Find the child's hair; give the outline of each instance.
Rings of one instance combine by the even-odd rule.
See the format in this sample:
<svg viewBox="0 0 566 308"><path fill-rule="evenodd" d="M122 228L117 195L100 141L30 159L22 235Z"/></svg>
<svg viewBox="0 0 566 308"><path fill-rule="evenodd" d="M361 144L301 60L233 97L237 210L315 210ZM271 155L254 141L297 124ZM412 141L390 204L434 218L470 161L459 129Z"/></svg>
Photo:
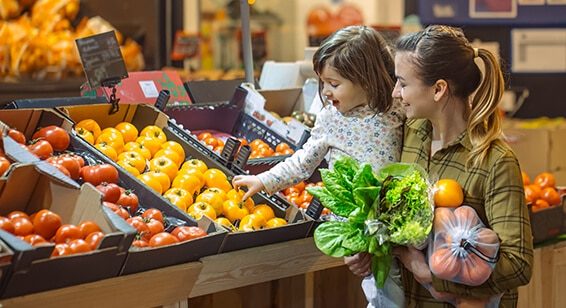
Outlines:
<svg viewBox="0 0 566 308"><path fill-rule="evenodd" d="M450 94L462 99L467 103L470 103L469 98L474 93L470 106L471 110L468 116L467 131L473 146L465 166L473 165L478 166L485 158L492 142L499 140L502 134L501 121L497 108L504 91L504 79L499 63L496 58L489 50L473 48L461 29L440 25L432 25L422 31L405 35L397 41L396 52L404 51L413 53L412 61L421 80L427 85L431 86L440 79L448 81ZM483 79L481 71L474 61L476 57L482 58L485 68L485 75Z"/></svg>
<svg viewBox="0 0 566 308"><path fill-rule="evenodd" d="M391 107L393 99L391 95L394 85L394 61L387 43L383 37L374 29L364 26L350 26L339 30L323 41L320 47L313 56L314 69L319 77L326 64L333 67L341 76L355 84L360 85L367 95L369 107L378 112L385 112ZM323 84L319 79L319 94L323 102L326 102L322 97L322 88Z"/></svg>

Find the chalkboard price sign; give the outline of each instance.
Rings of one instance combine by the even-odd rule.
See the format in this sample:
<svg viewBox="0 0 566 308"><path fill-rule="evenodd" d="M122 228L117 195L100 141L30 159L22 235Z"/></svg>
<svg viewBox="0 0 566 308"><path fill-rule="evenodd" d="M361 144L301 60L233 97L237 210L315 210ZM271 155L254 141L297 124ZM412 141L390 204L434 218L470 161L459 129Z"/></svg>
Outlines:
<svg viewBox="0 0 566 308"><path fill-rule="evenodd" d="M88 81L91 88L95 88L101 86L109 86L108 83L118 83L121 79L129 77L128 75L114 30L87 37L78 39L77 38L76 42L83 68L85 72Z"/></svg>

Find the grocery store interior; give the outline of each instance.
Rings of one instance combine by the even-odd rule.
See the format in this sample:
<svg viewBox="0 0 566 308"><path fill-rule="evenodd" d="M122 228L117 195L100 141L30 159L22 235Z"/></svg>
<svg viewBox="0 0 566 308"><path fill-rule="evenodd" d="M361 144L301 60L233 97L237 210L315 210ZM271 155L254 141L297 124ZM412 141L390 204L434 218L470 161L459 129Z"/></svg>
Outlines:
<svg viewBox="0 0 566 308"><path fill-rule="evenodd" d="M518 288L518 307L566 307L566 297L560 288L566 281L566 106L566 0L63 0L0 0L0 127L2 134L0 167L0 307L270 307L366 307L368 303L361 286L362 278L351 273L341 256L331 256L318 246L315 230L330 220L342 219L313 194L331 191L324 175L329 164L324 160L308 178L271 193L262 190L246 200L244 191L233 186L233 177L267 172L296 153L308 141L321 107L318 76L313 69L312 57L320 44L334 32L346 26L363 25L376 29L394 49L397 38L437 23L461 28L473 47L486 49L496 55L504 74L505 91L498 106L505 140L519 161L534 243L531 282Z"/></svg>

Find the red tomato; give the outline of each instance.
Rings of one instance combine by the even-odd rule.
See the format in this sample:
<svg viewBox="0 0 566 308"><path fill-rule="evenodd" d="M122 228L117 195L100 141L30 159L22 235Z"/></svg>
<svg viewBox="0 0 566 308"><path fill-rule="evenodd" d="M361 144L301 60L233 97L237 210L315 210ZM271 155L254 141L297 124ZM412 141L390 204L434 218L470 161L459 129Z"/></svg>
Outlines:
<svg viewBox="0 0 566 308"><path fill-rule="evenodd" d="M55 151L63 151L67 149L70 143L70 137L67 131L60 127L52 125L40 129L32 135L32 139L38 139L40 138L45 140L50 143Z"/></svg>
<svg viewBox="0 0 566 308"><path fill-rule="evenodd" d="M55 157L49 158L54 162L63 166L67 169L72 179L79 179L80 175L80 170L81 166L79 161L75 158L69 155L60 155Z"/></svg>
<svg viewBox="0 0 566 308"><path fill-rule="evenodd" d="M93 232L88 235L85 239L85 240L90 246L92 250L96 250L104 237L105 236L103 232L97 231L98 232Z"/></svg>
<svg viewBox="0 0 566 308"><path fill-rule="evenodd" d="M46 239L51 239L56 233L60 226L61 228L62 222L61 217L57 214L47 209L43 209L36 213L33 219L33 224L35 233L41 236Z"/></svg>
<svg viewBox="0 0 566 308"><path fill-rule="evenodd" d="M198 227L194 226L178 226L170 233L179 239L182 242L201 237L206 236L207 234L204 230Z"/></svg>
<svg viewBox="0 0 566 308"><path fill-rule="evenodd" d="M163 223L164 223L164 220L162 212L160 210L153 208L148 208L142 215L142 217L148 219L155 219Z"/></svg>
<svg viewBox="0 0 566 308"><path fill-rule="evenodd" d="M63 224L57 231L54 237L54 242L58 244L62 243L66 243L73 240L82 238L82 234L80 228L74 225L68 224Z"/></svg>
<svg viewBox="0 0 566 308"><path fill-rule="evenodd" d="M165 246L177 243L180 241L176 237L169 233L165 232L161 232L153 236L149 241L149 246L152 247L158 247Z"/></svg>
<svg viewBox="0 0 566 308"><path fill-rule="evenodd" d="M104 182L111 183L118 183L119 178L119 174L117 169L113 166L109 164L99 164L101 165L87 166L81 168L81 174L85 182L88 182L96 186Z"/></svg>
<svg viewBox="0 0 566 308"><path fill-rule="evenodd" d="M129 212L124 208L120 206L118 206L119 208L115 210L114 209L114 214L115 213L119 216L125 220L129 219L131 216Z"/></svg>
<svg viewBox="0 0 566 308"><path fill-rule="evenodd" d="M14 232L14 226L12 222L9 218L1 216L0 217L0 228L8 232L13 234Z"/></svg>
<svg viewBox="0 0 566 308"><path fill-rule="evenodd" d="M84 168L85 162L83 158L83 157L75 153L69 152L59 155L61 157L68 157L73 159L77 161L82 169L83 166Z"/></svg>
<svg viewBox="0 0 566 308"><path fill-rule="evenodd" d="M70 173L64 166L57 163L51 163L51 165L55 166L59 171L68 177L71 177L71 175Z"/></svg>
<svg viewBox="0 0 566 308"><path fill-rule="evenodd" d="M97 190L99 190L103 195L103 201L114 203L117 203L120 197L121 193L120 186L114 183L110 183L104 182L96 186Z"/></svg>
<svg viewBox="0 0 566 308"><path fill-rule="evenodd" d="M436 249L431 256L429 263L431 271L439 278L446 280L453 280L460 271L462 266L462 262L457 256L452 254L451 250L446 248L442 248L440 249Z"/></svg>
<svg viewBox="0 0 566 308"><path fill-rule="evenodd" d="M51 255L52 257L56 257L68 255L72 254L72 251L68 244L64 243L60 243L62 244L56 244L53 251Z"/></svg>
<svg viewBox="0 0 566 308"><path fill-rule="evenodd" d="M74 239L76 240L71 240L68 244L73 254L82 253L88 252L92 250L91 247L85 240L81 239Z"/></svg>
<svg viewBox="0 0 566 308"><path fill-rule="evenodd" d="M30 245L35 246L45 244L49 244L42 236L35 234L32 234L25 236L23 240L29 243Z"/></svg>
<svg viewBox="0 0 566 308"><path fill-rule="evenodd" d="M144 240L138 239L139 240L135 240L132 242L132 246L141 248L150 246L148 242Z"/></svg>
<svg viewBox="0 0 566 308"><path fill-rule="evenodd" d="M481 284L487 280L491 274L492 270L488 263L479 258L478 256L472 253L469 253L465 260L461 271L459 276L461 283L466 285L473 286L477 286Z"/></svg>
<svg viewBox="0 0 566 308"><path fill-rule="evenodd" d="M17 211L17 210L9 213L6 217L12 220L15 218L19 217L23 217L29 219L30 219L29 215L26 213L22 211Z"/></svg>
<svg viewBox="0 0 566 308"><path fill-rule="evenodd" d="M127 223L137 230L137 233L141 239L145 240L149 240L151 237L151 232L148 226L147 225L140 216L136 216L128 219L127 218Z"/></svg>
<svg viewBox="0 0 566 308"><path fill-rule="evenodd" d="M123 190L120 196L120 197L116 203L124 207L129 208L130 213L135 213L137 210L139 205L139 201L138 197L135 193L130 190Z"/></svg>
<svg viewBox="0 0 566 308"><path fill-rule="evenodd" d="M35 140L29 145L27 147L30 152L38 157L43 160L44 160L52 156L54 150L50 143L44 140Z"/></svg>
<svg viewBox="0 0 566 308"><path fill-rule="evenodd" d="M149 219L149 221L145 224L147 225L149 230L150 230L150 235L152 236L159 233L164 232L164 227L163 223L155 219Z"/></svg>
<svg viewBox="0 0 566 308"><path fill-rule="evenodd" d="M80 237L84 239L92 233L97 232L101 232L101 230L99 226L95 222L90 220L88 220L81 222L78 227L81 231L82 236Z"/></svg>
<svg viewBox="0 0 566 308"><path fill-rule="evenodd" d="M15 141L18 143L23 144L27 143L26 142L26 139L24 134L21 132L15 129L9 129L8 131L8 135Z"/></svg>
<svg viewBox="0 0 566 308"><path fill-rule="evenodd" d="M34 229L32 222L27 218L23 217L17 217L11 220L14 227L14 234L18 236L25 236L33 233Z"/></svg>
<svg viewBox="0 0 566 308"><path fill-rule="evenodd" d="M2 175L7 171L11 164L11 163L6 157L0 156L0 175Z"/></svg>

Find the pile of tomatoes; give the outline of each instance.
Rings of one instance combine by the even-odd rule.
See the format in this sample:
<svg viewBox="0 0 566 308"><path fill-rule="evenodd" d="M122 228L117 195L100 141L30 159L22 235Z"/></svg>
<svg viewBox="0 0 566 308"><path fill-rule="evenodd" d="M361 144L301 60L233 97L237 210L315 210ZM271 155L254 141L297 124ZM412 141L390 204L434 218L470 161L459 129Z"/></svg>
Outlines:
<svg viewBox="0 0 566 308"><path fill-rule="evenodd" d="M289 144L282 142L277 145L274 149L267 143L260 139L255 139L250 142L244 138L237 138L240 142L240 146L249 145L251 149L250 159L260 158L284 155L289 155L294 153L294 150L290 148ZM223 140L214 136L211 132L202 132L197 135L197 139L206 145L212 147L213 151L218 153L222 152L224 145Z"/></svg>
<svg viewBox="0 0 566 308"><path fill-rule="evenodd" d="M307 209L311 202L313 197L305 188L319 186L321 187L325 184L321 181L314 183L306 183L305 181L301 181L295 185L287 188L282 191L283 195L285 196L288 201L294 204L298 207L302 209ZM326 215L330 213L330 209L324 208L322 212L323 215Z"/></svg>
<svg viewBox="0 0 566 308"><path fill-rule="evenodd" d="M544 172L537 175L531 183L529 176L524 172L522 172L523 186L524 184L525 199L526 203L531 205L532 212L536 212L553 206L559 206L562 202L562 198L556 187L556 181L554 175L548 172Z"/></svg>
<svg viewBox="0 0 566 308"><path fill-rule="evenodd" d="M43 209L31 215L21 211L12 211L6 216L0 216L0 228L18 237L33 246L46 245L55 244L52 257L88 252L97 249L100 243L105 236L101 229L96 222L89 220L83 221L77 225L69 224L63 224L61 217L57 214L47 209Z"/></svg>

